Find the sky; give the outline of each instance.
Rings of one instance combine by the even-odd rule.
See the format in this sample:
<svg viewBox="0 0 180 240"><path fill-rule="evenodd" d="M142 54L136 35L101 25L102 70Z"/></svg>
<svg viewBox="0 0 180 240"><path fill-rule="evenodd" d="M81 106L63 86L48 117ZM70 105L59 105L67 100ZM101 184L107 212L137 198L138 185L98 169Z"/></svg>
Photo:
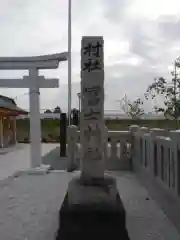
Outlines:
<svg viewBox="0 0 180 240"><path fill-rule="evenodd" d="M81 40L82 36L104 36L104 42L105 84L105 110L121 110L117 100L121 99L125 93L132 101L138 97L142 98L145 91L154 78L158 76L163 76L169 79L173 61L176 57L180 56L180 0L93 0L89 1L85 0L72 0L72 107L78 107L78 99L77 94L80 90L80 58ZM68 20L68 0L0 0L0 56L33 56L63 52L68 50ZM41 71L40 74L46 77L59 77L60 87L55 89L41 89L41 109L53 108L59 105L63 111L67 110L68 87L67 62L62 62L57 70L51 70ZM4 89L0 88L0 94L14 98L19 106L28 110L29 104L28 89ZM0 71L0 78L18 78L28 74L26 71ZM152 111L153 102L149 101L144 104L145 111Z"/></svg>

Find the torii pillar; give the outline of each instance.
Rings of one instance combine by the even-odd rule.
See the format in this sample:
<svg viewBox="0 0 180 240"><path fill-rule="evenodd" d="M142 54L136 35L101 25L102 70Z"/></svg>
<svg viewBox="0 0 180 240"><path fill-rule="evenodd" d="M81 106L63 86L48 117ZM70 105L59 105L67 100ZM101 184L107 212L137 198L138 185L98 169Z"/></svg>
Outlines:
<svg viewBox="0 0 180 240"><path fill-rule="evenodd" d="M30 129L31 151L31 168L40 167L42 163L41 148L41 133L40 110L40 105L39 94L40 96L39 88L54 88L59 87L59 79L46 79L42 76L39 76L38 73L40 69L54 69L58 68L60 61L66 61L68 56L66 52L58 54L48 55L33 57L0 57L0 70L23 70L25 69L29 71L29 76L24 76L23 79L0 79L0 87L9 88L29 88L30 115Z"/></svg>

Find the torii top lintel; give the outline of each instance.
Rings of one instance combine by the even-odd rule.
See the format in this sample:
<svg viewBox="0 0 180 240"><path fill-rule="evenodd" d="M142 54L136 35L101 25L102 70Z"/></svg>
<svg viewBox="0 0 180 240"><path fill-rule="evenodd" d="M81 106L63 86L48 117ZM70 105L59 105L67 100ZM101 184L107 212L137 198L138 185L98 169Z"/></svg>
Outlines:
<svg viewBox="0 0 180 240"><path fill-rule="evenodd" d="M27 57L0 57L0 70L17 70L34 68L39 69L54 69L58 68L59 62L63 61L67 61L68 57L68 53L67 52L64 52L56 54L39 56Z"/></svg>

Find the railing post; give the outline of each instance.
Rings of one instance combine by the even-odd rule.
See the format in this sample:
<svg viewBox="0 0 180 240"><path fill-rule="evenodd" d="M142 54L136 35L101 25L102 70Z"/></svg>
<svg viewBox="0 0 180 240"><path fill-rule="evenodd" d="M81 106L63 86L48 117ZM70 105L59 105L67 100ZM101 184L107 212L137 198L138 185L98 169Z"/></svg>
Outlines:
<svg viewBox="0 0 180 240"><path fill-rule="evenodd" d="M78 131L77 126L72 125L68 127L68 149L67 147L68 151L68 162L67 171L70 172L74 171L76 169L77 165L76 161L77 153L77 143Z"/></svg>
<svg viewBox="0 0 180 240"><path fill-rule="evenodd" d="M139 150L143 152L139 153L141 154L141 158L143 158L141 160L143 165L145 165L145 156L146 158L145 154L147 154L147 149L145 149L145 140L143 137L142 142L142 149ZM149 133L149 131L148 127L140 127L140 131L141 135L140 133L141 139L144 133L145 134Z"/></svg>
<svg viewBox="0 0 180 240"><path fill-rule="evenodd" d="M122 162L125 158L127 153L126 148L126 141L124 140L120 140L120 158Z"/></svg>
<svg viewBox="0 0 180 240"><path fill-rule="evenodd" d="M180 130L175 130L177 131L170 131L170 135L172 142L171 140L170 164L170 187L174 187L172 186L173 181L175 181L175 190L177 195L180 195Z"/></svg>
<svg viewBox="0 0 180 240"><path fill-rule="evenodd" d="M106 125L104 128L104 165L107 160L108 156L107 155L108 141L108 129Z"/></svg>
<svg viewBox="0 0 180 240"><path fill-rule="evenodd" d="M132 168L134 164L137 164L137 160L139 151L139 139L137 139L135 133L137 133L139 130L139 126L137 125L131 125L129 128L129 132L130 130L132 136L131 145L132 143L131 148L131 154Z"/></svg>
<svg viewBox="0 0 180 240"><path fill-rule="evenodd" d="M78 130L77 133L77 158L79 161L78 165L79 163L80 165L80 161L82 158L82 153L81 149L80 136L80 130Z"/></svg>
<svg viewBox="0 0 180 240"><path fill-rule="evenodd" d="M150 165L150 172L151 172L153 176L157 176L158 175L159 167L160 167L159 164L158 159L160 159L160 154L158 145L156 139L157 136L164 136L165 131L164 130L164 129L157 128L153 128L151 129L150 130L150 139L149 143L150 147L150 154L149 159L150 157L149 161Z"/></svg>
<svg viewBox="0 0 180 240"><path fill-rule="evenodd" d="M67 133L67 118L66 113L61 113L60 116L60 157L64 157L67 156L66 153Z"/></svg>
<svg viewBox="0 0 180 240"><path fill-rule="evenodd" d="M169 161L168 150L170 144L170 140L167 145L167 142L165 142L165 143L164 147L165 145L164 152L164 181L168 187L168 165Z"/></svg>
<svg viewBox="0 0 180 240"><path fill-rule="evenodd" d="M117 157L117 141L116 137L112 137L111 140L111 158L116 159Z"/></svg>

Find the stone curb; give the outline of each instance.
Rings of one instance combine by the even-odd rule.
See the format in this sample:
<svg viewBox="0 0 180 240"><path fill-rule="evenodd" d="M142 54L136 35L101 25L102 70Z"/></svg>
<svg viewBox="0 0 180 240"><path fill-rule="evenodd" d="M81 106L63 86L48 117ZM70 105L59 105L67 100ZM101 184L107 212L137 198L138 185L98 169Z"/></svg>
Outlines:
<svg viewBox="0 0 180 240"><path fill-rule="evenodd" d="M51 166L49 165L43 165L41 166L36 168L32 168L24 170L16 171L18 172L14 173L12 177L16 178L23 175L43 175L49 173L51 170Z"/></svg>

